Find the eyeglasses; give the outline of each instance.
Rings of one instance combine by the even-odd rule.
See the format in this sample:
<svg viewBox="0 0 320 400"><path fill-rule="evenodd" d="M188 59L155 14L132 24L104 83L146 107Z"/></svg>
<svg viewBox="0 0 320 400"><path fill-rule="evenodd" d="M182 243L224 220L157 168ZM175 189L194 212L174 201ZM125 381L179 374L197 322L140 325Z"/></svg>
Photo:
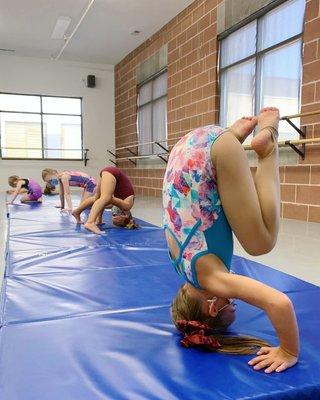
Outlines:
<svg viewBox="0 0 320 400"><path fill-rule="evenodd" d="M227 301L228 301L227 304L225 304L222 308L218 309L218 313L222 311L224 309L230 305L234 303L234 299L230 298L228 298ZM212 299L207 300L207 302L211 303L211 304L217 301L218 299L217 297L213 297Z"/></svg>

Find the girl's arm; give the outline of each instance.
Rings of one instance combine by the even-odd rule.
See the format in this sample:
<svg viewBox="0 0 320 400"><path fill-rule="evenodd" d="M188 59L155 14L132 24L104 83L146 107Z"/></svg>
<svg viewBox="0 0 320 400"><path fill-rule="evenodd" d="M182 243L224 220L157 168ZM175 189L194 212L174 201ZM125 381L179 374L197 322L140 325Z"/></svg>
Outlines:
<svg viewBox="0 0 320 400"><path fill-rule="evenodd" d="M70 193L69 178L68 174L64 173L61 177L61 182L63 187L64 195L65 196L68 208L68 211L72 211L72 202Z"/></svg>
<svg viewBox="0 0 320 400"><path fill-rule="evenodd" d="M199 282L203 289L213 293L218 297L227 298L237 298L262 309L266 312L278 336L280 345L278 348L262 348L257 357L250 361L250 365L256 364L254 368L259 369L267 367L266 372L281 371L292 366L296 363L299 352L299 333L294 308L289 298L283 293L251 278L239 275L227 273L221 268L212 268L212 260L199 268L198 276Z"/></svg>
<svg viewBox="0 0 320 400"><path fill-rule="evenodd" d="M8 202L8 204L13 204L13 202L14 202L16 198L19 194L21 190L21 188L23 184L23 180L19 180L17 184L16 188L13 193L13 197L12 197L11 201Z"/></svg>
<svg viewBox="0 0 320 400"><path fill-rule="evenodd" d="M59 179L59 188L60 204L60 208L63 209L64 209L65 204L64 193L64 188L62 183Z"/></svg>

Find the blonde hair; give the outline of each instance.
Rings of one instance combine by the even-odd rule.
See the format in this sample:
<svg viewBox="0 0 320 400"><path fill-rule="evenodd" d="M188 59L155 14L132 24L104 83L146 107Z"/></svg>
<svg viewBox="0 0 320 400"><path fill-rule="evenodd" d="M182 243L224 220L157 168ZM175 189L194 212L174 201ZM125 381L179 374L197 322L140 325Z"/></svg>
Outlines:
<svg viewBox="0 0 320 400"><path fill-rule="evenodd" d="M218 332L211 335L218 340L221 346L221 347L215 350L220 353L238 354L242 355L255 353L259 347L271 345L263 340L248 336L231 336L220 333L227 328L219 314L214 318L203 313L200 300L189 295L185 287L181 286L171 306L171 315L173 322L178 329L177 323L179 320L196 321L203 323L216 330Z"/></svg>
<svg viewBox="0 0 320 400"><path fill-rule="evenodd" d="M42 178L44 181L48 174L49 175L54 175L58 173L57 170L52 169L48 168L44 169L43 168L42 174Z"/></svg>
<svg viewBox="0 0 320 400"><path fill-rule="evenodd" d="M17 185L18 180L19 182L20 177L16 175L13 175L8 178L8 184L12 187L16 187Z"/></svg>

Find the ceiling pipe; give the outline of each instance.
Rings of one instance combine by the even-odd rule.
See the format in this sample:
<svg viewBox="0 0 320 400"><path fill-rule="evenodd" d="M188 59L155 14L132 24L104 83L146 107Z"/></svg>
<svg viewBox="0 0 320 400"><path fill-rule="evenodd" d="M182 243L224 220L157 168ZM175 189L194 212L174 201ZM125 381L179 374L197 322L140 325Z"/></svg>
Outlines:
<svg viewBox="0 0 320 400"><path fill-rule="evenodd" d="M64 45L63 46L59 52L55 57L53 57L54 60L58 60L61 56L65 49L68 45L70 41L73 37L74 36L83 20L89 11L95 0L90 0L90 1L84 12L81 17L74 29L70 35L65 41Z"/></svg>

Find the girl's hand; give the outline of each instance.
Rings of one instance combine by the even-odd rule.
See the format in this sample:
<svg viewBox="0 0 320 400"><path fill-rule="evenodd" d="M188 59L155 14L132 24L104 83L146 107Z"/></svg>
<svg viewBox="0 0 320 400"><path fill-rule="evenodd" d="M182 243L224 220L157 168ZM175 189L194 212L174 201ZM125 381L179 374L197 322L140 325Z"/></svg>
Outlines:
<svg viewBox="0 0 320 400"><path fill-rule="evenodd" d="M269 373L274 372L281 372L295 365L298 361L298 357L292 355L281 349L281 347L262 347L257 353L258 356L248 362L249 366L254 366L253 369L258 370L266 368L264 372Z"/></svg>

